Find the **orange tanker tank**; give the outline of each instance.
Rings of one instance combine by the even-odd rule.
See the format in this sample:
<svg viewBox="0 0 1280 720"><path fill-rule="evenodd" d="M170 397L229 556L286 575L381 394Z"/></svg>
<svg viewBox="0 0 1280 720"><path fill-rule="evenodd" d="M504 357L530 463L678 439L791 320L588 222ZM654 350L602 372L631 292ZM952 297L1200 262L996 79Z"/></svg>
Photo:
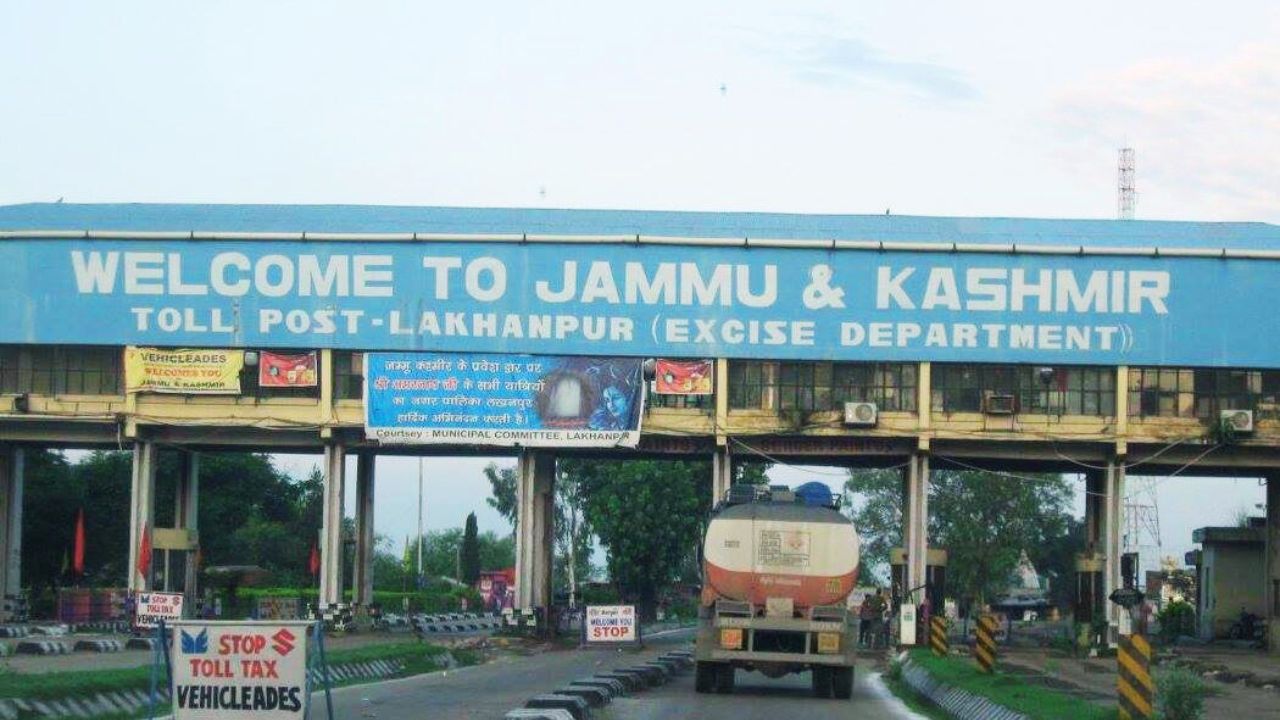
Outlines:
<svg viewBox="0 0 1280 720"><path fill-rule="evenodd" d="M718 598L764 606L769 598L790 598L796 611L819 606L842 605L856 583L859 558L859 540L851 520L832 508L793 503L751 503L725 506L711 519L704 538L704 574L703 605L712 605Z"/></svg>

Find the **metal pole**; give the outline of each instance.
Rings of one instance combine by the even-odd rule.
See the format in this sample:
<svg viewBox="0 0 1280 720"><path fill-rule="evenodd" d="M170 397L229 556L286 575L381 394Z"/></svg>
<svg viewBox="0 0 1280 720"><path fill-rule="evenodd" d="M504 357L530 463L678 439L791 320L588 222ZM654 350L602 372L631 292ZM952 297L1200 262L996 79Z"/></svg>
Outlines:
<svg viewBox="0 0 1280 720"><path fill-rule="evenodd" d="M418 471L418 509L417 532L417 589L421 589L423 585L423 465L424 459L419 456Z"/></svg>

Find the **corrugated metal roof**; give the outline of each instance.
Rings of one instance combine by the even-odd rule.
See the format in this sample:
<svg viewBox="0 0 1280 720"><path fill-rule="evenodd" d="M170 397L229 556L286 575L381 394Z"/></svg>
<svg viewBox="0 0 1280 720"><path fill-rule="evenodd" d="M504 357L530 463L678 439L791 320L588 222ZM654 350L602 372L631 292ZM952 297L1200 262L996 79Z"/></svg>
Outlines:
<svg viewBox="0 0 1280 720"><path fill-rule="evenodd" d="M0 206L0 230L17 231L259 232L358 233L430 233L544 235L639 235L655 237L843 240L1016 245L1190 248L1241 250L1280 250L1280 226L1263 223L935 217L894 215L835 215L733 212L699 212L337 205L113 204L41 203Z"/></svg>

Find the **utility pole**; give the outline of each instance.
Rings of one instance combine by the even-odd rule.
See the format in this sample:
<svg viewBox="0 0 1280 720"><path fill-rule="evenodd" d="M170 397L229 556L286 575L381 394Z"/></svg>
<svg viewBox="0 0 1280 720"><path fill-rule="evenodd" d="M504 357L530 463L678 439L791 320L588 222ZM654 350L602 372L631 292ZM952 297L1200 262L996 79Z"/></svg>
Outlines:
<svg viewBox="0 0 1280 720"><path fill-rule="evenodd" d="M418 507L417 530L417 590L423 589L423 468L424 458L418 457Z"/></svg>

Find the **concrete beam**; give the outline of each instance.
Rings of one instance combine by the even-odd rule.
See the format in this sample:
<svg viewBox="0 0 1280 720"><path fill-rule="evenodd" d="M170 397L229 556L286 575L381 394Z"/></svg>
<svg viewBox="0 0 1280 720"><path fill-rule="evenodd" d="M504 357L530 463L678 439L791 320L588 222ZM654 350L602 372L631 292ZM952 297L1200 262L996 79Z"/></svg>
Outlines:
<svg viewBox="0 0 1280 720"><path fill-rule="evenodd" d="M20 446L7 445L0 449L0 590L4 601L0 606L0 621L10 622L21 618L10 617L12 611L18 608L21 594L21 575L24 475L24 451Z"/></svg>
<svg viewBox="0 0 1280 720"><path fill-rule="evenodd" d="M130 507L130 525L128 567L128 591L133 592L143 592L152 590L153 563L148 563L148 573L139 573L139 563L142 539L154 530L155 510L154 502L157 447L155 443L148 440L135 441L133 449Z"/></svg>
<svg viewBox="0 0 1280 720"><path fill-rule="evenodd" d="M517 532L515 604L518 609L550 607L552 592L552 567L554 548L554 488L556 464L554 455L544 451L524 451L519 458L517 466Z"/></svg>
<svg viewBox="0 0 1280 720"><path fill-rule="evenodd" d="M354 603L367 608L373 601L373 562L375 546L374 519L375 464L376 455L370 452L363 452L357 455L355 526L356 538L354 573Z"/></svg>
<svg viewBox="0 0 1280 720"><path fill-rule="evenodd" d="M343 598L342 568L343 548L343 512L345 473L345 447L341 444L325 445L324 464L324 487L320 549L320 583L319 604L321 613L330 608L342 604Z"/></svg>

